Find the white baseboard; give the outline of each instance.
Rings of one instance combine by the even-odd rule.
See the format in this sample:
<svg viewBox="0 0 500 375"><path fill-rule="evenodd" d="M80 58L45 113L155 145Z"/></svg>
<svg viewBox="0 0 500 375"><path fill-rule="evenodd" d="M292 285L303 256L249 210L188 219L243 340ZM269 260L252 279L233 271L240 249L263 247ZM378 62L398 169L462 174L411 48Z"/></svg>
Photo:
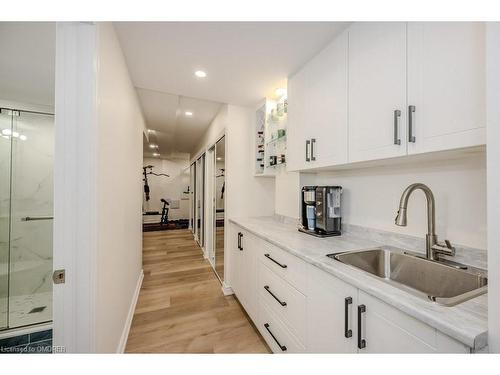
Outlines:
<svg viewBox="0 0 500 375"><path fill-rule="evenodd" d="M123 331L120 340L117 350L117 353L124 353L126 346L134 314L138 299L143 280L144 276L142 268L136 285L136 286L127 317Z"/></svg>
<svg viewBox="0 0 500 375"><path fill-rule="evenodd" d="M234 294L234 292L230 286L228 286L224 281L222 284L222 288L221 288L224 295L230 295Z"/></svg>

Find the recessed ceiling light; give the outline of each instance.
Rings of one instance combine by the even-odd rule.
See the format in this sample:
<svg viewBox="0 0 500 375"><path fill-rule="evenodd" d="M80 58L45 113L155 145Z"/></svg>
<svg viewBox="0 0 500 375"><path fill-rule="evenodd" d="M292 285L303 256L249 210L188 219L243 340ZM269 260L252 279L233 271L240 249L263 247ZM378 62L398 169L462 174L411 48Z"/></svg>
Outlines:
<svg viewBox="0 0 500 375"><path fill-rule="evenodd" d="M193 116L193 112L189 111L186 111L185 113L185 117L186 116L190 117Z"/></svg>
<svg viewBox="0 0 500 375"><path fill-rule="evenodd" d="M196 77L201 78L205 78L207 75L207 73L201 70L196 70L198 71L194 71L196 72L194 73Z"/></svg>
<svg viewBox="0 0 500 375"><path fill-rule="evenodd" d="M158 153L153 153L153 156L157 157L161 155Z"/></svg>
<svg viewBox="0 0 500 375"><path fill-rule="evenodd" d="M218 157L216 158L218 161L222 160L222 157Z"/></svg>
<svg viewBox="0 0 500 375"><path fill-rule="evenodd" d="M3 129L2 131L2 135L8 136L12 134L12 131L9 129Z"/></svg>
<svg viewBox="0 0 500 375"><path fill-rule="evenodd" d="M147 129L148 134L149 133L153 133L155 131L151 129Z"/></svg>
<svg viewBox="0 0 500 375"><path fill-rule="evenodd" d="M149 147L152 149L159 147L158 146L154 144L150 144Z"/></svg>
<svg viewBox="0 0 500 375"><path fill-rule="evenodd" d="M21 134L19 137L19 138L23 141L27 140L27 136Z"/></svg>
<svg viewBox="0 0 500 375"><path fill-rule="evenodd" d="M288 91L284 88L278 88L275 90L275 94L276 96L282 98L280 97L286 96L287 92Z"/></svg>

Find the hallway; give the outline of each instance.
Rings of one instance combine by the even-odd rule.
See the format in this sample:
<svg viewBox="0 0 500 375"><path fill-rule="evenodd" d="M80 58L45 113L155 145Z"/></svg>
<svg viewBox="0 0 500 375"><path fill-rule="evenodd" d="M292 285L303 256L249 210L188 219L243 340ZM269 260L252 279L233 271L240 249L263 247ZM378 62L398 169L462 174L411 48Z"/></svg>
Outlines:
<svg viewBox="0 0 500 375"><path fill-rule="evenodd" d="M219 282L208 262L204 259L201 251L189 230L175 230L171 231L149 232L143 234L143 259L144 279L127 343L126 352L133 353L266 353L270 352L264 341L251 323L242 308L233 296L224 296Z"/></svg>

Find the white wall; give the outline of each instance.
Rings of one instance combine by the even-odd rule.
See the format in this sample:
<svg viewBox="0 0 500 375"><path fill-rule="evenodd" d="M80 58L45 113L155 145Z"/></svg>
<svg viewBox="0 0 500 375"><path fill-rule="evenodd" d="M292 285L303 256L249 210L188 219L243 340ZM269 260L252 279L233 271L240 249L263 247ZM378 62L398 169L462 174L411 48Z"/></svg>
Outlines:
<svg viewBox="0 0 500 375"><path fill-rule="evenodd" d="M500 81L500 23L487 23L487 120L488 128L487 151L488 181L488 260L489 275L488 296L488 311L489 335L488 339L490 352L500 353L500 230L500 167Z"/></svg>
<svg viewBox="0 0 500 375"><path fill-rule="evenodd" d="M226 194L226 211L227 217L240 217L270 215L274 215L274 178L253 177L253 161L251 157L251 140L253 136L255 113L254 109L245 107L230 105L224 105L212 122L200 141L193 154L192 161L220 138L225 133L225 140Z"/></svg>
<svg viewBox="0 0 500 375"><path fill-rule="evenodd" d="M255 109L229 105L228 110L226 134L226 210L228 218L237 217L260 216L274 215L275 182L273 178L257 177L254 176L252 152L251 148L255 118Z"/></svg>
<svg viewBox="0 0 500 375"><path fill-rule="evenodd" d="M189 159L187 154L185 158L171 159L173 160L152 158L145 158L143 162L143 166L152 165L154 173L163 173L169 175L169 177L148 175L148 183L150 187L150 199L147 203L143 198L143 203L145 211L162 211L163 205L159 199L170 199L179 203L179 208L174 208L170 205L169 216L169 220L185 219L189 219L189 195L182 193L189 187ZM159 221L160 217L154 217Z"/></svg>
<svg viewBox="0 0 500 375"><path fill-rule="evenodd" d="M227 117L228 115L228 105L223 105L215 117L212 121L208 128L201 138L197 145L191 154L191 163L201 154L206 151L207 147L214 144L223 134L225 130L228 123Z"/></svg>
<svg viewBox="0 0 500 375"><path fill-rule="evenodd" d="M144 121L135 90L131 82L123 54L113 27L111 23L98 23L97 117L99 136L97 148L98 167L97 184L98 224L96 261L97 267L95 271L96 282L95 319L95 351L100 352L114 352L118 350L121 337L127 322L127 317L142 267L142 182L140 176L143 161L142 144Z"/></svg>
<svg viewBox="0 0 500 375"><path fill-rule="evenodd" d="M283 167L278 169L275 179L275 212L277 215L281 215L296 219L300 217L300 172L287 172Z"/></svg>
<svg viewBox="0 0 500 375"><path fill-rule="evenodd" d="M399 200L404 189L413 182L421 182L429 186L433 191L436 202L436 232L441 239L448 239L453 243L486 249L486 164L484 152L475 152L460 159L437 161L421 161L405 165L394 165L325 173L319 173L314 182L319 185L339 185L343 186L342 209L342 222L388 231L423 237L427 231L426 205L424 195L418 191L411 197L408 206L408 227L398 227L393 223L399 206Z"/></svg>

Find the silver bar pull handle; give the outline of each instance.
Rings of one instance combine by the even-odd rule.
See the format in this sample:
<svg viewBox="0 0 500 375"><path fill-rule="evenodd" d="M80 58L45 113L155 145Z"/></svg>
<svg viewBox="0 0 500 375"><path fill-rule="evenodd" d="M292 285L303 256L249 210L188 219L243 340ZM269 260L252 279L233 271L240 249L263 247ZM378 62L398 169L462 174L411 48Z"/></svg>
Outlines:
<svg viewBox="0 0 500 375"><path fill-rule="evenodd" d="M53 220L53 216L44 216L32 217L29 216L21 218L21 221L32 221L49 220Z"/></svg>
<svg viewBox="0 0 500 375"><path fill-rule="evenodd" d="M399 110L394 110L394 144L397 145L401 145L401 140L399 136L399 120L401 115L401 111Z"/></svg>
<svg viewBox="0 0 500 375"><path fill-rule="evenodd" d="M311 142L310 140L306 140L306 149L305 147L306 152L306 156L305 158L306 162L310 162L311 160L309 156L309 151Z"/></svg>
<svg viewBox="0 0 500 375"><path fill-rule="evenodd" d="M314 139L313 137L311 140L311 161L315 161L316 159L315 155L314 154L314 145L316 141L315 137Z"/></svg>
<svg viewBox="0 0 500 375"><path fill-rule="evenodd" d="M409 134L408 141L412 143L415 143L416 141L416 137L413 135L414 131L414 115L416 108L414 105L410 105L408 108L408 118L409 130Z"/></svg>

